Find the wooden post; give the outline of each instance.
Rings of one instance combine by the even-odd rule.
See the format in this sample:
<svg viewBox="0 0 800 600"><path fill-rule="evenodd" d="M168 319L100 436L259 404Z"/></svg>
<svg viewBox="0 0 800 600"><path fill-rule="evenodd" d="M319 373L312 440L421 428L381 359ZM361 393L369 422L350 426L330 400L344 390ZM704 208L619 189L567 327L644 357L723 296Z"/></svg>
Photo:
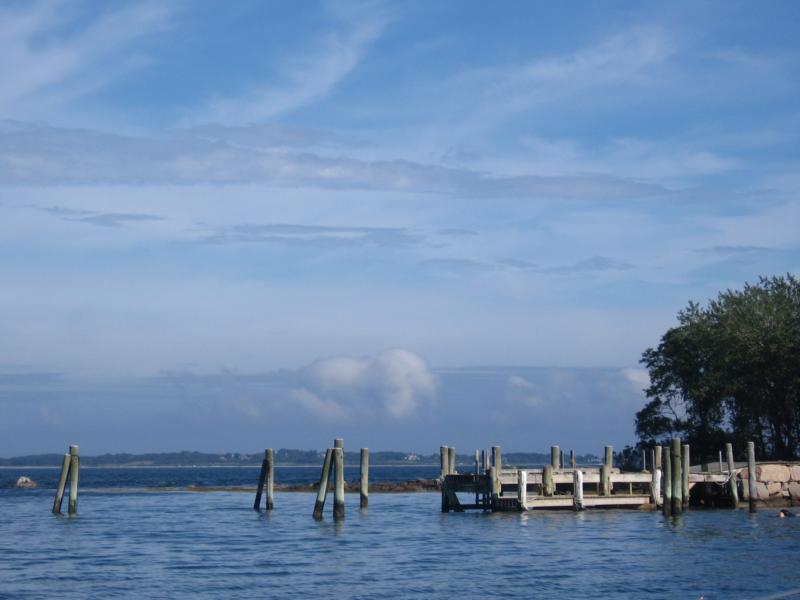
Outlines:
<svg viewBox="0 0 800 600"><path fill-rule="evenodd" d="M554 496L555 487L553 477L553 472L554 470L552 465L545 465L542 472L542 494L545 496Z"/></svg>
<svg viewBox="0 0 800 600"><path fill-rule="evenodd" d="M682 478L681 482L682 492L682 506L684 510L688 509L690 498L689 480L690 466L690 447L687 443L682 446Z"/></svg>
<svg viewBox="0 0 800 600"><path fill-rule="evenodd" d="M456 447L448 447L448 454L449 474L457 474L456 465Z"/></svg>
<svg viewBox="0 0 800 600"><path fill-rule="evenodd" d="M77 513L78 500L79 478L80 461L79 456L79 445L70 445L69 449L70 459L70 470L69 474L70 486L70 493L68 507L68 514L72 515Z"/></svg>
<svg viewBox="0 0 800 600"><path fill-rule="evenodd" d="M611 480L611 468L605 464L601 465L599 470L600 486L600 491L601 495L606 496L610 496L612 492L613 488Z"/></svg>
<svg viewBox="0 0 800 600"><path fill-rule="evenodd" d="M577 469L573 471L573 490L574 508L578 511L583 510L584 506L583 495L583 474L581 470Z"/></svg>
<svg viewBox="0 0 800 600"><path fill-rule="evenodd" d="M476 477L476 481L477 477L480 473L480 465L481 463L480 452L477 448L475 451L474 460L474 473Z"/></svg>
<svg viewBox="0 0 800 600"><path fill-rule="evenodd" d="M323 511L327 493L331 465L332 459L333 449L327 449L323 463L322 470L318 487L318 491L312 518L318 520L322 519Z"/></svg>
<svg viewBox="0 0 800 600"><path fill-rule="evenodd" d="M718 457L719 461L719 472L722 473L723 471L723 454L721 450L720 449ZM728 443L727 445L726 443L726 449L727 447Z"/></svg>
<svg viewBox="0 0 800 600"><path fill-rule="evenodd" d="M739 502L737 478L735 471L735 467L732 444L730 443L726 443L726 454L729 477L728 483L732 501L732 507L738 510Z"/></svg>
<svg viewBox="0 0 800 600"><path fill-rule="evenodd" d="M60 514L61 510L64 493L69 472L71 458L69 453L65 453L63 458L62 467L58 483L55 497L52 512L55 514Z"/></svg>
<svg viewBox="0 0 800 600"><path fill-rule="evenodd" d="M663 464L664 468L663 473L663 503L662 505L664 516L672 516L672 475L670 450L669 446L665 446L662 448L663 452Z"/></svg>
<svg viewBox="0 0 800 600"><path fill-rule="evenodd" d="M609 477L613 466L613 445L607 445L604 449L605 458L604 462L609 472Z"/></svg>
<svg viewBox="0 0 800 600"><path fill-rule="evenodd" d="M756 511L757 487L756 476L755 453L754 442L750 441L747 445L748 475L749 493L749 511L754 514Z"/></svg>
<svg viewBox="0 0 800 600"><path fill-rule="evenodd" d="M560 447L554 444L551 448L551 465L554 470L560 469Z"/></svg>
<svg viewBox="0 0 800 600"><path fill-rule="evenodd" d="M486 449L481 449L482 470L483 474L488 474L489 466L489 462L490 458L489 453Z"/></svg>
<svg viewBox="0 0 800 600"><path fill-rule="evenodd" d="M647 464L646 451L644 448L641 450L642 464L642 469L643 471L647 471Z"/></svg>
<svg viewBox="0 0 800 600"><path fill-rule="evenodd" d="M369 452L368 448L361 448L360 455L360 508L365 510L368 506L369 470Z"/></svg>
<svg viewBox="0 0 800 600"><path fill-rule="evenodd" d="M681 451L681 440L677 437L673 437L671 445L672 481L672 511L673 515L680 515L682 511L682 474Z"/></svg>
<svg viewBox="0 0 800 600"><path fill-rule="evenodd" d="M274 453L272 448L268 448L266 453L267 469L266 485L267 489L266 498L266 510L270 511L274 509Z"/></svg>
<svg viewBox="0 0 800 600"><path fill-rule="evenodd" d="M342 447L335 447L333 451L333 457L335 469L334 504L334 508L333 512L334 520L341 520L345 518L344 485L344 453Z"/></svg>
<svg viewBox="0 0 800 600"><path fill-rule="evenodd" d="M651 481L650 494L653 505L657 507L660 499L659 496L660 470L655 467L656 463L656 459L655 456L659 448L650 451L651 475Z"/></svg>
<svg viewBox="0 0 800 600"><path fill-rule="evenodd" d="M443 479L448 474L449 464L449 459L448 448L445 444L440 447L440 478Z"/></svg>
<svg viewBox="0 0 800 600"><path fill-rule="evenodd" d="M489 469L489 473L488 477L491 484L491 506L492 510L495 510L497 506L497 500L501 493L501 483L499 477L499 469L492 464Z"/></svg>
<svg viewBox="0 0 800 600"><path fill-rule="evenodd" d="M570 467L574 470L576 467L576 460L574 450L571 449L569 452L570 458Z"/></svg>
<svg viewBox="0 0 800 600"><path fill-rule="evenodd" d="M518 502L521 510L523 511L527 510L527 471L523 469L518 471Z"/></svg>
<svg viewBox="0 0 800 600"><path fill-rule="evenodd" d="M564 450L560 450L559 460L560 462L559 466L562 469L566 468L565 455L565 454Z"/></svg>
<svg viewBox="0 0 800 600"><path fill-rule="evenodd" d="M253 508L257 511L260 511L261 500L266 479L268 466L267 456L268 452L266 449L262 461L262 465L260 471L257 489Z"/></svg>
<svg viewBox="0 0 800 600"><path fill-rule="evenodd" d="M492 464L495 468L495 476L499 481L500 474L501 469L502 471L502 461L501 446L492 446Z"/></svg>

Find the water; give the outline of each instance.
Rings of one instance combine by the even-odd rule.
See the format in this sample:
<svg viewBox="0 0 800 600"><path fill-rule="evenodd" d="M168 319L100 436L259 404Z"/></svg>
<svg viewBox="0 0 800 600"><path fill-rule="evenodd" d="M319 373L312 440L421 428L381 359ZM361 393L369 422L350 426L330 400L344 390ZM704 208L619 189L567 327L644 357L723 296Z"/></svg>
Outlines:
<svg viewBox="0 0 800 600"><path fill-rule="evenodd" d="M333 524L328 509L322 523L310 518L315 497L307 493L276 493L276 510L269 515L253 511L250 493L135 493L103 491L102 481L95 481L95 492L82 495L77 518L51 515L52 490L23 491L0 488L0 598L51 598L57 595L72 598L326 598L543 598L730 599L765 598L800 587L800 519L777 519L773 509L751 515L744 511L693 511L677 519L664 519L660 514L634 511L440 514L438 494L372 494L368 512L359 512L357 495L347 495L347 519ZM132 491L153 473L127 475ZM164 475L165 482L189 476ZM235 484L252 482L251 472ZM94 469L83 469L81 477L88 479ZM114 474L113 487L125 476ZM45 473L27 470L35 479Z"/></svg>

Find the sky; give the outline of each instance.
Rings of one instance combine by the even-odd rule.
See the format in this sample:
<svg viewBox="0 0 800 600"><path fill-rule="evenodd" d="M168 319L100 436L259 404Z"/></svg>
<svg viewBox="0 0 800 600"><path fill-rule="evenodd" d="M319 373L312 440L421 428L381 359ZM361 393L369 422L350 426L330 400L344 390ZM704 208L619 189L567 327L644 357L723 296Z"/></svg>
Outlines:
<svg viewBox="0 0 800 600"><path fill-rule="evenodd" d="M1 0L0 16L0 456L63 451L68 443L80 443L84 454L182 450L255 452L266 447L324 448L342 434L350 446L430 452L446 443L466 452L495 443L513 451L543 451L553 443L585 453L634 442L634 414L644 403L648 378L638 359L673 324L680 308L767 275L800 273L800 4L789 2L386 2L37 2Z"/></svg>

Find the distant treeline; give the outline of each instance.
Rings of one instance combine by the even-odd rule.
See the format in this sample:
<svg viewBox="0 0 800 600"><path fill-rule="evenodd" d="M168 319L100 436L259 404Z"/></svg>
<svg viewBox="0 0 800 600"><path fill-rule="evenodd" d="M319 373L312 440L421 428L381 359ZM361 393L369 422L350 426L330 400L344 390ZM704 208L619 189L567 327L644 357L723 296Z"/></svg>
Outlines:
<svg viewBox="0 0 800 600"><path fill-rule="evenodd" d="M264 453L207 453L188 451L179 452L136 454L125 453L107 454L92 456L81 456L81 465L86 466L253 466L260 465ZM370 452L370 464L375 466L410 465L439 465L440 458L438 453L426 455L395 451ZM325 453L313 450L279 449L275 454L276 465L313 465L321 463ZM62 462L63 454L39 454L0 459L0 466L59 466ZM503 462L507 465L522 466L542 464L550 461L550 455L541 453L508 453L503 455ZM595 455L588 454L575 457L580 464L592 464L600 461ZM345 452L345 463L351 465L359 465L359 452ZM474 461L474 455L457 455L458 464L471 465Z"/></svg>

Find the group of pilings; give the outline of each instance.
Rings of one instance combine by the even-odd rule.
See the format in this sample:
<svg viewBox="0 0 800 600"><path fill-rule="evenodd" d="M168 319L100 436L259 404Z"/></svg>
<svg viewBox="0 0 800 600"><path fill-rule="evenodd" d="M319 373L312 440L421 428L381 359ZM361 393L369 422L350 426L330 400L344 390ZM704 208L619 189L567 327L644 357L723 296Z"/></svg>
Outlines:
<svg viewBox="0 0 800 600"><path fill-rule="evenodd" d="M67 483L69 482L69 490L68 515L77 515L79 476L80 466L79 445L69 445L69 452L64 454L63 461L52 510L53 514L61 514L61 509L64 495Z"/></svg>
<svg viewBox="0 0 800 600"><path fill-rule="evenodd" d="M315 520L321 520L329 488L333 483L333 518L337 521L345 519L344 438L335 438L333 447L327 449L324 458L318 486L315 504L312 515ZM274 510L274 453L272 448L266 450L260 473L258 486L253 509L260 511L263 491L266 486L266 511ZM359 481L360 509L367 509L369 498L369 448L360 448L360 477Z"/></svg>

